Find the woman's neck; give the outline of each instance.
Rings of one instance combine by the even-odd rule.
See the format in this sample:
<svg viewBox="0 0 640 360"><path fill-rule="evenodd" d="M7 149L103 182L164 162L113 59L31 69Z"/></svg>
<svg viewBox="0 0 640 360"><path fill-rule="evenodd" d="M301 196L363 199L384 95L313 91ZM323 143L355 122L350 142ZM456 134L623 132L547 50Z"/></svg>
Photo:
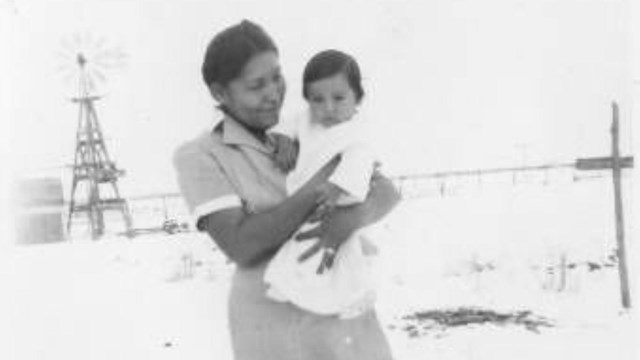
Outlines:
<svg viewBox="0 0 640 360"><path fill-rule="evenodd" d="M265 130L256 128L249 126L231 111L227 108L223 106L218 107L225 115L233 120L245 129L255 137L259 141L266 144L267 139L267 135Z"/></svg>

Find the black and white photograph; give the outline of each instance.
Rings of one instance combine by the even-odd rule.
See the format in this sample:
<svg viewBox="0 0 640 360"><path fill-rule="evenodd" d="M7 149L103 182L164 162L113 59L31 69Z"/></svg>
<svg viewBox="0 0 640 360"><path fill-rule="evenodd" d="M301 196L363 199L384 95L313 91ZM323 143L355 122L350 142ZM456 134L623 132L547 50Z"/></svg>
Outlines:
<svg viewBox="0 0 640 360"><path fill-rule="evenodd" d="M640 247L635 244L640 200L634 157L640 137L640 2L625 0L0 0L0 359L15 360L363 360L566 360L639 360Z"/></svg>

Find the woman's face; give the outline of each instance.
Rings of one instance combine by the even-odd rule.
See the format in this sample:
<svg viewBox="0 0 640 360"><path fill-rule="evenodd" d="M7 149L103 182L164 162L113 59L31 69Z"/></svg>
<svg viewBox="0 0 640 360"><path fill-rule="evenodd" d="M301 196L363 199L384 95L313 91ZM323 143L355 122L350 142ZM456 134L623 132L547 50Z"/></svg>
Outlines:
<svg viewBox="0 0 640 360"><path fill-rule="evenodd" d="M220 90L218 100L225 106L241 121L247 126L257 130L266 130L277 124L286 89L285 81L282 77L277 53L270 50L256 55L247 62L240 76L233 80L225 87Z"/></svg>

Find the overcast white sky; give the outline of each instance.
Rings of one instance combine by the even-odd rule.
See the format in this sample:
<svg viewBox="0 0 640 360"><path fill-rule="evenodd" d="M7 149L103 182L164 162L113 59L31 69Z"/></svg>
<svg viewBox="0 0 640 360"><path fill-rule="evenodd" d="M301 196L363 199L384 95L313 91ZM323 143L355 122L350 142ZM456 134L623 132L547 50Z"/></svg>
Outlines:
<svg viewBox="0 0 640 360"><path fill-rule="evenodd" d="M262 24L278 43L289 88L285 113L302 106L299 81L304 62L318 50L337 47L356 55L366 78L366 107L378 134L382 156L390 172L402 173L521 164L524 152L529 164L571 160L579 156L597 156L609 153L610 101L617 100L621 104L623 127L623 151L631 151L630 119L632 99L630 2L621 0L395 0L277 1L115 0L4 0L0 9L0 109L2 132L2 162L14 175L73 162L77 109L68 99L70 85L57 69L65 61L56 54L77 33L105 39L109 48L121 48L128 56L125 66L107 74L108 80L101 88L106 97L96 105L112 157L129 173L119 184L126 194L176 190L170 155L177 145L210 126L217 117L199 72L203 51L211 37L221 29L246 17Z"/></svg>

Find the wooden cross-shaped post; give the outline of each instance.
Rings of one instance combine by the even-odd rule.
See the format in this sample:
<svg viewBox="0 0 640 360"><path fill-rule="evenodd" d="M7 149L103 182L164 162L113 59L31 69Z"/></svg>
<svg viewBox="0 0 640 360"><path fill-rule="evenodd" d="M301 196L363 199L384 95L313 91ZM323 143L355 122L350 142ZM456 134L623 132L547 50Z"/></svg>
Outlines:
<svg viewBox="0 0 640 360"><path fill-rule="evenodd" d="M612 141L612 155L609 157L585 158L576 160L576 168L579 170L595 170L612 169L614 193L615 227L616 231L617 251L620 283L622 304L625 309L629 309L631 304L627 263L624 236L624 223L621 181L621 172L622 168L633 168L633 157L629 156L624 157L620 157L619 150L619 109L617 103L613 101L612 106L613 115L611 131Z"/></svg>

